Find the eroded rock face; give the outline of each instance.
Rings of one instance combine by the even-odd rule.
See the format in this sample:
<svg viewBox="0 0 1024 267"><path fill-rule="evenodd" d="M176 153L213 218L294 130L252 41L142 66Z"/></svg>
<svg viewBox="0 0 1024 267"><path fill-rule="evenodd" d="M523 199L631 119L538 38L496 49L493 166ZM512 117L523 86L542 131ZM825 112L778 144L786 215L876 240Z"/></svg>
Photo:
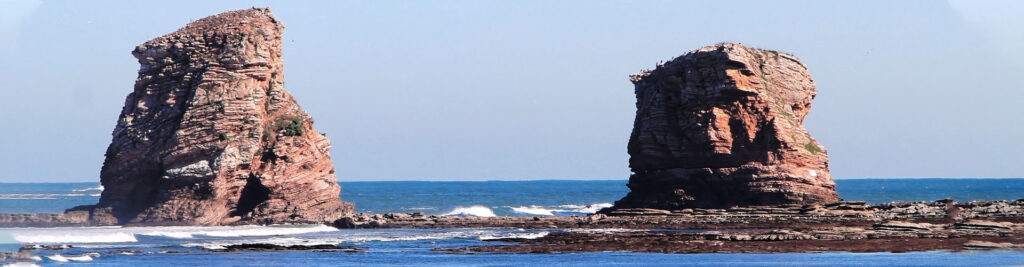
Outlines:
<svg viewBox="0 0 1024 267"><path fill-rule="evenodd" d="M801 125L817 92L805 65L794 57L780 52L749 48L738 44L724 43L695 50L658 66L654 69L633 75L631 79L635 86L637 112L633 131L628 146L632 174L628 185L632 192L616 203L614 208L646 208L673 209L699 207L704 208L755 205L804 204L839 201L834 182L829 175L827 152Z"/></svg>
<svg viewBox="0 0 1024 267"><path fill-rule="evenodd" d="M107 209L119 223L212 225L246 223L322 222L332 221L352 212L352 205L339 200L340 190L329 154L331 143L324 135L312 128L313 121L284 88L283 65L281 54L282 24L273 17L269 9L256 8L228 12L198 20L175 32L146 42L132 52L141 65L134 91L127 98L113 135L101 173L101 181L105 189L95 210Z"/></svg>

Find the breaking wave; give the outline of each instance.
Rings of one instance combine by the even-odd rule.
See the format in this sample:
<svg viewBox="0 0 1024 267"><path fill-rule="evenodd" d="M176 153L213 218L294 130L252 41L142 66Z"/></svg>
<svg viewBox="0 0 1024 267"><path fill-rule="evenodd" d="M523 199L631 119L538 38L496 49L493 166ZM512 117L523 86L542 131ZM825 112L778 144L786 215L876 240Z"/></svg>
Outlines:
<svg viewBox="0 0 1024 267"><path fill-rule="evenodd" d="M60 254L50 255L52 256L46 256L47 259L57 262L64 263L71 261L80 262L88 262L93 260L93 256L99 257L99 254L95 253L87 253L87 254L76 256L63 256Z"/></svg>
<svg viewBox="0 0 1024 267"><path fill-rule="evenodd" d="M52 193L48 194L30 193L26 193L24 194L0 194L0 199L10 200L23 199L35 200L46 199L56 199L60 197L81 197L86 196L86 194L80 193L60 194Z"/></svg>
<svg viewBox="0 0 1024 267"><path fill-rule="evenodd" d="M48 229L48 231L28 232L12 233L14 240L23 243L115 243L136 242L138 241L132 233L113 231L88 231L91 229L59 229L61 230Z"/></svg>
<svg viewBox="0 0 1024 267"><path fill-rule="evenodd" d="M612 207L614 205L611 203L595 203L597 204L579 205L560 205L559 207L568 209L567 213L568 212L579 213L595 213L601 209L606 208Z"/></svg>
<svg viewBox="0 0 1024 267"><path fill-rule="evenodd" d="M179 239L190 239L198 236L213 237L242 237L265 236L289 235L304 234L309 233L338 231L336 228L324 225L285 225L263 226L226 226L204 227L152 227L157 229L136 232L139 235L148 236L163 237Z"/></svg>
<svg viewBox="0 0 1024 267"><path fill-rule="evenodd" d="M243 240L225 241L207 242L185 243L180 245L184 247L199 247L211 250L218 250L225 249L231 245L254 244L270 244L283 246L302 245L312 246L313 245L335 245L339 242L331 242L331 240L316 240L280 237L278 238L269 238L261 239Z"/></svg>
<svg viewBox="0 0 1024 267"><path fill-rule="evenodd" d="M103 191L104 189L105 188L101 185L94 187L83 188L79 189L74 189L71 191L76 192L97 191Z"/></svg>
<svg viewBox="0 0 1024 267"><path fill-rule="evenodd" d="M514 212L524 214L539 215L554 216L554 211L556 210L548 209L538 206L522 206L520 207L510 207Z"/></svg>
<svg viewBox="0 0 1024 267"><path fill-rule="evenodd" d="M316 245L359 244L369 242L385 242L431 240L464 239L489 240L507 238L519 238L532 239L546 236L548 232L536 232L528 230L490 229L467 229L433 230L408 229L406 230L377 230L344 232L340 235L307 237L279 237L281 236L226 240L219 240L192 242L180 244L184 247L199 247L212 250L223 249L231 245L250 244L270 244L283 246L300 245Z"/></svg>
<svg viewBox="0 0 1024 267"><path fill-rule="evenodd" d="M468 207L457 207L451 211L441 215L444 216L464 216L487 217L496 217L496 215L491 209L484 206L475 205Z"/></svg>
<svg viewBox="0 0 1024 267"><path fill-rule="evenodd" d="M0 200L49 200L67 197L98 197L103 190L103 186L97 186L95 187L91 187L76 189L72 189L70 193L8 193L0 194Z"/></svg>
<svg viewBox="0 0 1024 267"><path fill-rule="evenodd" d="M117 243L138 242L137 236L156 237L178 239L189 239L205 237L230 238L237 237L249 237L276 236L338 231L338 229L324 225L285 225L251 226L226 226L204 227L171 226L149 227L131 227L127 228L115 227L58 228L38 228L20 229L11 233L15 241L23 243L40 243L44 244L57 243Z"/></svg>
<svg viewBox="0 0 1024 267"><path fill-rule="evenodd" d="M504 235L488 235L480 236L478 240L492 240L512 238L523 239L535 239L547 236L550 232L544 231L545 232L525 233L511 233Z"/></svg>
<svg viewBox="0 0 1024 267"><path fill-rule="evenodd" d="M523 214L536 215L553 216L557 213L564 213L587 214L595 213L601 209L613 206L611 203L595 203L597 204L579 205L570 204L564 205L560 205L552 207L547 207L535 205L515 207L510 207L513 212Z"/></svg>

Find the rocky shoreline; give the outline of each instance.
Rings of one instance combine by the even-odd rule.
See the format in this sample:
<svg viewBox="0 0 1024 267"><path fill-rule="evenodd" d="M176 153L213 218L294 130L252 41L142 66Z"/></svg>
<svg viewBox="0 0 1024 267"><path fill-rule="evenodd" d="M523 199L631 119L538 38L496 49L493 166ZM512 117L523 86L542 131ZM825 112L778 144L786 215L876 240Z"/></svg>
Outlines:
<svg viewBox="0 0 1024 267"><path fill-rule="evenodd" d="M930 202L898 202L870 205L860 201L835 202L826 204L737 207L725 209L692 209L670 210L648 209L609 209L587 216L557 217L472 217L428 215L419 213L357 214L334 221L322 223L341 229L402 228L495 228L551 229L550 234L534 239L495 239L502 242L494 245L443 249L448 252L551 253L560 252L616 251L675 253L755 253L837 251L860 252L896 252L950 250L1024 249L1024 199L1012 201L981 201L957 202L948 199ZM0 227L98 226L111 224L89 222L84 214L0 214ZM303 249L299 248L272 248L271 250Z"/></svg>
<svg viewBox="0 0 1024 267"><path fill-rule="evenodd" d="M947 250L951 251L974 250L1024 249L1024 235L1018 232L1009 235L969 234L944 235L944 237L924 236L932 233L910 233L898 231L879 231L871 236L858 238L836 237L832 239L818 239L814 236L803 232L779 230L760 232L743 232L725 233L716 231L695 233L684 232L656 231L597 233L587 233L569 232L555 233L536 239L514 239L494 240L519 243L514 245L479 246L441 250L452 252L530 253L583 252L618 251L661 253L791 253L814 252L890 252L897 253L919 251ZM830 238L833 233L826 233Z"/></svg>
<svg viewBox="0 0 1024 267"><path fill-rule="evenodd" d="M709 229L718 230L815 228L828 227L866 227L893 222L901 222L938 225L964 223L971 221L986 221L1016 224L1024 223L1024 199L1013 201L987 201L955 202L951 200L942 200L931 202L897 202L874 205L869 205L861 201L836 202L827 204L737 207L726 209L693 209L671 210L647 209L608 209L588 216L552 217L471 217L426 215L418 213L358 214L335 221L333 225L338 228L450 228L507 227L533 229L583 228L587 229L602 228L633 229Z"/></svg>
<svg viewBox="0 0 1024 267"><path fill-rule="evenodd" d="M677 253L717 253L722 252L751 253L835 251L862 252L896 252L950 250L1024 249L1024 200L1008 201L977 201L957 203L950 199L931 202L908 202L867 205L863 202L838 202L822 205L763 206L723 209L692 209L674 210L638 209L606 210L602 213L583 217L468 217L428 216L420 213L404 214L362 214L336 221L334 225L340 228L454 228L505 227L535 229L591 229L595 231L557 231L537 239L497 239L511 244L442 249L451 252L512 252L535 253L607 251Z"/></svg>

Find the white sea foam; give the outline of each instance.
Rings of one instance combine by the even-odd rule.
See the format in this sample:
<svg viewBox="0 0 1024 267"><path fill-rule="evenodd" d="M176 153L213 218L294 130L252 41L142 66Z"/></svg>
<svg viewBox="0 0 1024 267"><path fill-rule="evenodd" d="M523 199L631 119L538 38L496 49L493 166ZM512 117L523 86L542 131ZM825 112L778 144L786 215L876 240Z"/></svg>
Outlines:
<svg viewBox="0 0 1024 267"><path fill-rule="evenodd" d="M561 205L557 207L567 209L566 212L581 213L595 213L601 209L611 207L614 205L610 203L595 203L597 204L581 205Z"/></svg>
<svg viewBox="0 0 1024 267"><path fill-rule="evenodd" d="M100 186L92 187L78 189L74 189L71 191L76 192L97 191L103 191L104 189L104 188L101 184Z"/></svg>
<svg viewBox="0 0 1024 267"><path fill-rule="evenodd" d="M0 199L7 200L30 199L36 200L45 199L56 199L56 197L50 196L46 196L46 194L0 194Z"/></svg>
<svg viewBox="0 0 1024 267"><path fill-rule="evenodd" d="M57 254L50 256L46 256L47 259L57 262L61 262L64 263L69 262L69 259L68 259L63 256L59 254Z"/></svg>
<svg viewBox="0 0 1024 267"><path fill-rule="evenodd" d="M32 228L14 229L11 233L15 241L23 243L50 244L56 243L65 244L88 243L123 243L138 242L137 236L161 237L179 239L187 239L205 237L216 237L221 238L244 237L277 236L324 232L338 231L338 229L324 225L272 225L270 226L227 226L205 227L166 226L154 227L90 227L68 228Z"/></svg>
<svg viewBox="0 0 1024 267"><path fill-rule="evenodd" d="M14 240L23 243L114 243L137 242L136 238L132 233L100 230L100 231L85 229L73 230L65 229L61 229L41 230L25 232L17 232L12 234Z"/></svg>
<svg viewBox="0 0 1024 267"><path fill-rule="evenodd" d="M537 239L546 236L550 233L546 231L542 232L538 232L518 233L511 233L504 235L484 235L479 237L479 240L491 240L511 238L528 239Z"/></svg>
<svg viewBox="0 0 1024 267"><path fill-rule="evenodd" d="M197 236L218 237L241 237L264 236L291 235L321 232L327 232L338 231L338 229L324 225L276 225L272 226L229 226L207 227L155 227L137 232L137 234L147 236L155 236L182 239L189 239Z"/></svg>
<svg viewBox="0 0 1024 267"><path fill-rule="evenodd" d="M457 207L451 211L441 215L444 216L465 216L488 217L496 217L495 213L490 209L484 206L475 205L468 207Z"/></svg>
<svg viewBox="0 0 1024 267"><path fill-rule="evenodd" d="M77 256L63 256L59 254L57 254L50 256L46 256L46 258L51 260L57 262L65 263L70 261L83 262L88 262L93 260L93 258L89 255L85 254Z"/></svg>
<svg viewBox="0 0 1024 267"><path fill-rule="evenodd" d="M352 243L359 243L375 241L381 241L385 242L392 241L408 241L430 239L443 239L452 237L443 234L435 235L427 234L425 235L417 235L395 236L384 235L366 236L359 235L353 236L336 237L312 238L277 237L253 239L231 240L224 240L205 242L194 242L181 244L181 246L188 247L200 247L212 250L224 249L228 246L232 245L251 244L268 244L284 246L301 245L321 245L325 244L334 245L347 242Z"/></svg>
<svg viewBox="0 0 1024 267"><path fill-rule="evenodd" d="M78 256L65 256L66 259L71 261L82 262L86 262L91 261L94 259L89 255L80 255Z"/></svg>
<svg viewBox="0 0 1024 267"><path fill-rule="evenodd" d="M65 249L72 248L72 246L65 244L60 244L58 245L48 246L48 248L59 249ZM31 249L42 249L45 247L44 246L37 244L33 244L25 246L22 248Z"/></svg>
<svg viewBox="0 0 1024 267"><path fill-rule="evenodd" d="M543 207L532 205L534 206L529 206L511 207L512 210L517 213L536 215L540 215L553 216L555 211L551 209L547 209Z"/></svg>
<svg viewBox="0 0 1024 267"><path fill-rule="evenodd" d="M4 267L37 267L41 266L31 262L14 262L16 263L12 263L4 265L2 266Z"/></svg>
<svg viewBox="0 0 1024 267"><path fill-rule="evenodd" d="M147 236L162 237L181 239L187 239L194 238L194 233L180 231L160 230L161 231L143 232L139 233L139 235Z"/></svg>
<svg viewBox="0 0 1024 267"><path fill-rule="evenodd" d="M522 214L539 215L553 216L557 213L582 213L586 214L595 213L603 208L611 207L612 203L595 203L597 204L580 205L570 204L554 206L555 207L547 207L535 205L515 207L510 207L514 212Z"/></svg>
<svg viewBox="0 0 1024 267"><path fill-rule="evenodd" d="M510 232L506 229L454 229L439 231L405 230L355 231L345 231L328 236L306 237L274 237L252 238L191 242L180 245L186 247L199 247L213 250L224 249L231 245L250 244L270 244L283 246L300 245L318 245L327 244L334 245L347 243L354 244L369 242L384 242L430 240L461 239L470 239L487 240L503 238L538 238L548 234L545 232L523 232L523 230L514 230L520 232Z"/></svg>
<svg viewBox="0 0 1024 267"><path fill-rule="evenodd" d="M48 193L44 194L40 193L20 193L16 194L0 194L0 199L10 200L23 199L39 200L42 199L56 199L60 197L79 197L86 196L86 194L78 193L59 194L53 193Z"/></svg>
<svg viewBox="0 0 1024 267"><path fill-rule="evenodd" d="M404 232L373 232L349 235L335 238L333 240L339 243L359 243L377 241L383 242L402 241L429 240L435 240L459 238L474 238L483 235L493 235L498 233L498 230L469 230L460 229L440 232L414 232L410 233Z"/></svg>
<svg viewBox="0 0 1024 267"><path fill-rule="evenodd" d="M218 250L225 249L230 245L253 244L269 244L283 246L304 245L308 246L319 245L335 245L339 243L335 240L329 239L303 239L291 237L275 237L273 238L252 239L240 240L214 241L210 242L197 242L180 244L184 247L200 247L211 250Z"/></svg>

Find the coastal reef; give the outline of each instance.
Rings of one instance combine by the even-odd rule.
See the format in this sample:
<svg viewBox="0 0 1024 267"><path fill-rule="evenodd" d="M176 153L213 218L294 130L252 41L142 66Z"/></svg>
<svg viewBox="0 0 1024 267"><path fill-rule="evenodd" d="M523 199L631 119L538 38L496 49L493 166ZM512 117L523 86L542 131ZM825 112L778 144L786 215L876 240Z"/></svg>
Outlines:
<svg viewBox="0 0 1024 267"><path fill-rule="evenodd" d="M637 110L633 130L628 143L629 163L632 173L628 185L631 191L610 209L639 208L675 209L688 208L725 208L737 206L827 203L840 200L829 172L827 150L808 133L802 124L816 94L816 88L804 64L792 55L780 52L752 48L732 43L722 43L695 50L658 65L655 69L641 72L630 76L635 88Z"/></svg>
<svg viewBox="0 0 1024 267"><path fill-rule="evenodd" d="M1024 250L1024 199L1013 201L983 201L957 202L947 199L930 202L894 202L871 205L861 201L834 202L825 204L754 206L713 209L694 208L671 210L641 208L617 210L611 213L576 217L479 217L433 216L420 213L360 214L337 221L334 227L343 228L465 228L500 227L547 230L548 234L526 238L493 239L500 244L436 249L451 252L497 252L530 253L621 251L670 253L750 253L828 251L873 252L898 252L944 250Z"/></svg>
<svg viewBox="0 0 1024 267"><path fill-rule="evenodd" d="M313 120L285 89L281 54L283 26L268 9L255 8L228 12L194 21L178 31L144 42L131 52L141 65L133 92L128 95L114 131L101 172L101 182L105 189L97 205L74 208L68 212L88 211L91 220L98 224L205 225L329 222L351 213L353 206L340 200L340 188L330 156L331 143L324 135L312 128Z"/></svg>

